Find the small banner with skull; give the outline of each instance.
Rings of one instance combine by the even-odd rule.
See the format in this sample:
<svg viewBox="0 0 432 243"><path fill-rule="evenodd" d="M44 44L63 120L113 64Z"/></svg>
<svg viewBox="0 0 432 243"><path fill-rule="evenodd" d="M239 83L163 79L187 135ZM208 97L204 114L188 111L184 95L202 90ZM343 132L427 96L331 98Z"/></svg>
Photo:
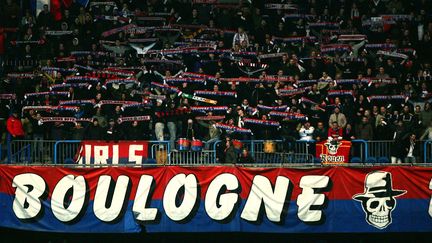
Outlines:
<svg viewBox="0 0 432 243"><path fill-rule="evenodd" d="M348 163L349 161L350 152L351 148L351 142L349 141L339 140L333 139L335 140L329 140L316 143L316 157L320 159L323 164L335 164Z"/></svg>

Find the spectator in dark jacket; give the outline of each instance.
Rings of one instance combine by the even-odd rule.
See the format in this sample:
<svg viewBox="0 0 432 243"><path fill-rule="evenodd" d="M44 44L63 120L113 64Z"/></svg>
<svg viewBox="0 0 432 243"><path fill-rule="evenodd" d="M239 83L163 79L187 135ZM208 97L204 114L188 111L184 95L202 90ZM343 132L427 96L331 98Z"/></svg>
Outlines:
<svg viewBox="0 0 432 243"><path fill-rule="evenodd" d="M238 162L241 164L248 163L254 163L254 161L253 157L252 157L247 149L248 148L243 148L242 151L242 153L240 154Z"/></svg>
<svg viewBox="0 0 432 243"><path fill-rule="evenodd" d="M318 122L317 125L317 129L314 130L313 138L318 142L322 141L327 139L328 135L327 129L324 127L324 123L322 122Z"/></svg>
<svg viewBox="0 0 432 243"><path fill-rule="evenodd" d="M103 130L99 125L99 123L97 119L93 119L93 123L87 127L86 138L88 140L101 140L103 135Z"/></svg>
<svg viewBox="0 0 432 243"><path fill-rule="evenodd" d="M359 139L368 140L372 140L373 138L373 130L372 126L369 122L368 118L364 116L362 119L362 120L361 124L358 124L356 128L356 138Z"/></svg>
<svg viewBox="0 0 432 243"><path fill-rule="evenodd" d="M404 162L407 163L414 163L419 162L420 148L421 144L420 142L416 140L416 136L414 133L410 133L409 137L404 141L404 146L405 158Z"/></svg>
<svg viewBox="0 0 432 243"><path fill-rule="evenodd" d="M351 125L352 124L347 124L347 125L343 132L343 139L346 140L352 140L356 139L355 135L354 130Z"/></svg>
<svg viewBox="0 0 432 243"><path fill-rule="evenodd" d="M104 139L107 141L112 141L116 142L119 140L123 138L123 134L119 129L114 119L110 119L109 122L108 128L106 130L104 134Z"/></svg>
<svg viewBox="0 0 432 243"><path fill-rule="evenodd" d="M72 131L73 132L72 135L72 139L75 140L83 140L85 136L85 132L86 132L84 128L80 122L77 122L75 125L75 126Z"/></svg>
<svg viewBox="0 0 432 243"><path fill-rule="evenodd" d="M126 133L126 138L129 140L142 140L144 136L141 126L138 122L139 121L133 121L131 125L129 126L127 126Z"/></svg>
<svg viewBox="0 0 432 243"><path fill-rule="evenodd" d="M229 163L233 164L237 163L237 155L233 146L232 142L229 140L227 140L226 143L226 147L224 153L225 151L225 163Z"/></svg>

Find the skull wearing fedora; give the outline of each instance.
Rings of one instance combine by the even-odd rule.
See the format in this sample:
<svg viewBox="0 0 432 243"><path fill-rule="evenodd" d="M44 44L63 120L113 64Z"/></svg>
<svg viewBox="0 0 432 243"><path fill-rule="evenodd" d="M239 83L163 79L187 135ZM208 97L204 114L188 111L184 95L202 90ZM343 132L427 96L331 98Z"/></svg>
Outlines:
<svg viewBox="0 0 432 243"><path fill-rule="evenodd" d="M387 172L379 171L375 171L370 173L366 176L365 183L365 189L364 193L354 195L353 199L361 202L363 209L366 214L366 221L371 225L379 229L383 229L392 223L391 213L396 207L396 201L395 197L397 197L406 193L406 190L398 190L392 188L392 178L391 173Z"/></svg>

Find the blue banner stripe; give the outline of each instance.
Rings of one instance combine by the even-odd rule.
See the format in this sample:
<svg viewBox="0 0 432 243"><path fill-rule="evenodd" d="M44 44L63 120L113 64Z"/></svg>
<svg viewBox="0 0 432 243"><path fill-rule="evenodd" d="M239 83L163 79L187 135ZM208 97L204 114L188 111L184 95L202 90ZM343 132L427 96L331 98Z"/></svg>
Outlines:
<svg viewBox="0 0 432 243"><path fill-rule="evenodd" d="M96 218L93 212L93 202L90 202L85 213L79 221L72 224L65 224L57 220L51 211L49 201L44 201L43 204L45 209L42 217L34 222L22 222L14 214L12 208L13 196L2 193L0 197L0 204L2 208L0 215L0 226L24 230L59 232L111 233L131 233L143 231L148 232L257 232L280 233L327 233L360 232L432 232L432 217L428 215L429 199L398 199L396 208L392 213L393 222L386 228L381 230L368 224L365 219L365 214L359 202L352 200L335 200L329 201L328 206L323 211L326 216L324 223L319 225L311 225L300 221L297 215L298 208L295 201L290 202L284 224L279 225L271 222L264 216L262 222L258 224L252 224L240 218L245 201L244 199L231 222L225 223L220 223L209 218L206 212L202 201L198 210L188 223L178 223L169 219L164 213L161 200L152 200L150 207L157 207L161 215L160 222L153 224L141 224L137 223L132 212L133 201L130 201L124 215L115 223L105 223Z"/></svg>

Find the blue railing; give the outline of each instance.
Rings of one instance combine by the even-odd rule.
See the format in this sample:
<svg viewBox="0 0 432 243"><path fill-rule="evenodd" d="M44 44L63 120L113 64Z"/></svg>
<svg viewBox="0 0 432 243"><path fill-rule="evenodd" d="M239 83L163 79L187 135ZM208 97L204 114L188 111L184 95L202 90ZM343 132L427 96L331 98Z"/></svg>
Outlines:
<svg viewBox="0 0 432 243"><path fill-rule="evenodd" d="M6 144L5 149L8 163L18 162L39 163L47 163L62 164L74 161L78 151L81 140L63 140L57 141L15 140ZM352 140L351 162L360 163L383 163L391 161L392 147L397 141L376 141ZM267 143L275 143L274 151L269 153L287 153L306 154L314 156L315 151L314 140L305 141L301 140L296 141L289 146L286 141L278 140L269 141L265 140L242 140L243 147L247 148L252 157L256 158L264 154L270 154L265 151ZM173 151L169 141L149 141L149 160L146 162L154 162L162 157L169 162ZM422 141L420 160L415 162L432 163L432 140L430 141ZM209 150L206 156L211 155L213 163L217 163L217 153L218 145L223 141L219 140L212 144L213 150ZM0 143L0 160L4 152ZM261 161L268 157L259 157ZM179 158L178 153L175 158ZM184 154L188 151L182 151Z"/></svg>
<svg viewBox="0 0 432 243"><path fill-rule="evenodd" d="M73 160L76 154L79 152L77 148L73 152L72 149L73 147L79 147L79 145L81 142L81 140L58 140L60 141L56 141L54 145L54 149L53 160L54 164L57 164L59 161L59 155L60 145L67 145L67 146L64 152L66 153L62 153L63 162L65 162L71 159Z"/></svg>

